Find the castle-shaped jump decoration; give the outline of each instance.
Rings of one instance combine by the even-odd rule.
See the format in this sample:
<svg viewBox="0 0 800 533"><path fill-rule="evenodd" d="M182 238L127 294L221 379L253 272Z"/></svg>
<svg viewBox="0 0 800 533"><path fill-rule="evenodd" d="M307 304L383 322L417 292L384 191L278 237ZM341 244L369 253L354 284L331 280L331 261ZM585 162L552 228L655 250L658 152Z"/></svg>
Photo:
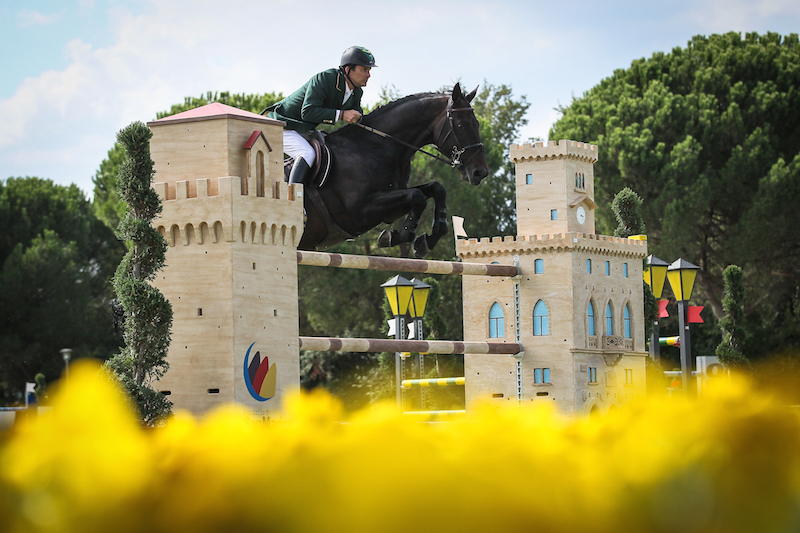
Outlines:
<svg viewBox="0 0 800 533"><path fill-rule="evenodd" d="M235 402L252 410L254 423L273 419L286 392L299 390L297 270L296 247L302 235L302 185L288 186L283 179L282 122L216 103L148 123L153 133L151 152L156 172L154 186L163 200L163 214L156 224L169 243L165 268L154 282L173 305L174 317L168 371L158 384L159 390L169 395L175 406L200 414L222 403Z"/></svg>
<svg viewBox="0 0 800 533"><path fill-rule="evenodd" d="M510 156L516 167L517 236L457 240L457 254L463 261L517 264L523 274L516 279L463 277L464 335L468 341L490 340L522 343L525 352L515 359L472 355L465 355L466 405L482 397L495 402L515 401L521 406L550 401L562 414L604 413L645 392L645 359L642 272L642 259L648 255L646 241L595 235L594 164L598 158L598 146L578 142L564 141L510 146Z"/></svg>
<svg viewBox="0 0 800 533"><path fill-rule="evenodd" d="M148 123L153 132L150 151L156 168L155 187L165 206L156 226L169 243L165 267L154 282L173 305L174 317L168 371L157 386L178 407L200 414L222 403L235 402L249 408L252 424L275 422L286 394L299 389L299 351L297 262L296 249L303 231L303 186L286 184L283 179L282 122L216 103ZM512 278L463 276L464 335L466 341L521 342L525 352L516 356L465 354L467 408L478 397L500 403L516 402L520 407L548 401L565 414L605 412L644 392L645 372L642 260L647 254L646 241L599 236L594 233L593 166L598 156L597 146L571 141L515 145L509 151L516 166L517 236L458 240L457 255L465 262L518 264L523 275Z"/></svg>

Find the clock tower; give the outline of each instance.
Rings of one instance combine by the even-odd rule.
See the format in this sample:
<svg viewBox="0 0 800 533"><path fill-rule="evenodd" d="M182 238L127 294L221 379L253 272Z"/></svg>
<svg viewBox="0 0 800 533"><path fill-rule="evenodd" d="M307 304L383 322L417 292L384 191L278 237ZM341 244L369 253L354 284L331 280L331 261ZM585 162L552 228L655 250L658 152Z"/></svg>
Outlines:
<svg viewBox="0 0 800 533"><path fill-rule="evenodd" d="M552 143L528 157L514 158L516 146L511 146L512 157L516 162L517 221L518 235L569 233L595 233L594 212L598 205L594 203L593 166L597 159L596 146L572 141L563 141L558 144Z"/></svg>
<svg viewBox="0 0 800 533"><path fill-rule="evenodd" d="M598 146L566 140L510 146L509 155L516 166L517 236L458 240L456 250L462 261L519 265L520 275L513 279L463 276L464 337L465 341L520 342L524 352L513 357L465 353L465 390L468 410L471 402L481 399L499 404L529 406L544 402L566 415L607 413L645 392L645 353L642 269L642 259L647 256L647 240L628 239L595 234L594 165L598 158Z"/></svg>

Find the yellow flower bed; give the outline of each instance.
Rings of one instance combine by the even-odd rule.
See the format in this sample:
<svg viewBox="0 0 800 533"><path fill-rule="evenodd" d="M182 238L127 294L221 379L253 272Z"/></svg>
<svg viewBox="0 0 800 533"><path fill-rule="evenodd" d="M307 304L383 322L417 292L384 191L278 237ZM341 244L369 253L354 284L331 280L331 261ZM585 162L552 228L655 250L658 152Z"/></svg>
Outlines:
<svg viewBox="0 0 800 533"><path fill-rule="evenodd" d="M403 420L389 404L347 417L334 399L324 394L301 395L287 402L288 425L251 428L238 408L226 407L198 420L181 412L163 428L143 431L113 385L99 375L96 368L76 365L49 413L0 437L0 532L240 532L257 531L370 532L469 531L492 532L767 532L800 530L800 419L791 409L738 383L712 392L700 402L669 400L636 403L598 420L567 421L545 408L528 410L476 408L466 420L437 425Z"/></svg>

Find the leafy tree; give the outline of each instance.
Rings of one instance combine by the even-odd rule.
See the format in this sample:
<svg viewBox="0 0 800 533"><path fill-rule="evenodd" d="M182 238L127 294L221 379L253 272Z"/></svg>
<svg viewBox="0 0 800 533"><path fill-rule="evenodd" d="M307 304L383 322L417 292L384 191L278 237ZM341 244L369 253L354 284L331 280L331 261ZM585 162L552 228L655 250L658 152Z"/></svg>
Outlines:
<svg viewBox="0 0 800 533"><path fill-rule="evenodd" d="M118 133L117 140L125 149L127 155L121 167L118 179L118 188L121 198L128 204L128 209L118 229L118 237L132 245L120 264L114 279L114 288L125 313L125 347L107 363L136 404L145 424L152 425L170 413L172 404L167 398L152 388L151 383L163 376L169 366L166 360L169 345L172 320L172 307L156 287L150 284L156 273L164 266L167 242L150 224L162 211L161 202L151 183L154 172L148 145L153 133L142 122L135 122Z"/></svg>
<svg viewBox="0 0 800 533"><path fill-rule="evenodd" d="M785 331L796 331L795 314L800 275L796 217L784 202L800 191L800 92L800 47L797 34L782 37L774 33L744 35L734 33L694 37L687 46L634 61L629 69L620 69L562 109L563 115L551 129L551 137L579 139L600 144L602 154L596 166L596 202L607 206L614 192L627 185L637 191L645 201L643 211L652 252L661 257L683 257L699 265L698 294L706 300L717 319L724 317L722 272L729 263L742 266L749 295L745 307L756 338L765 339L752 353L756 355L791 345L798 347L798 338L786 336ZM610 213L599 210L596 221L601 234L613 229Z"/></svg>
<svg viewBox="0 0 800 533"><path fill-rule="evenodd" d="M107 282L125 249L114 237L110 229L97 219L83 193L75 185L64 187L40 178L30 177L0 180L0 222L5 230L0 235L0 385L0 402L7 403L21 400L25 382L31 382L37 373L58 377L64 368L59 350L69 346L77 357L106 358L116 350L121 339L114 337L109 302L113 294Z"/></svg>
<svg viewBox="0 0 800 533"><path fill-rule="evenodd" d="M37 373L35 377L35 384L34 391L36 399L37 404L42 405L46 404L49 400L49 396L47 392L47 386L46 379L45 375L41 373Z"/></svg>
<svg viewBox="0 0 800 533"><path fill-rule="evenodd" d="M627 238L633 235L640 235L645 233L645 225L641 213L642 200L634 191L625 186L614 198L611 208L615 216L618 223L613 236Z"/></svg>
<svg viewBox="0 0 800 533"><path fill-rule="evenodd" d="M201 96L197 98L191 97L186 97L183 104L173 105L169 111L161 112L157 112L157 119L163 118L212 103L220 103L255 113L259 113L267 107L283 99L282 93L247 94L231 94L228 92L220 92L220 93L208 91L205 96Z"/></svg>
<svg viewBox="0 0 800 533"><path fill-rule="evenodd" d="M723 339L716 349L716 354L723 364L740 369L749 367L749 361L742 351L745 345L745 331L743 325L744 314L743 303L745 293L742 269L735 265L730 265L723 271L724 285L723 307L726 315L718 322L724 333Z"/></svg>
<svg viewBox="0 0 800 533"><path fill-rule="evenodd" d="M117 228L126 211L126 204L120 200L117 185L117 176L125 155L124 149L119 143L115 143L114 147L109 151L106 159L101 162L100 167L93 178L94 188L94 194L93 207L98 218L111 228Z"/></svg>

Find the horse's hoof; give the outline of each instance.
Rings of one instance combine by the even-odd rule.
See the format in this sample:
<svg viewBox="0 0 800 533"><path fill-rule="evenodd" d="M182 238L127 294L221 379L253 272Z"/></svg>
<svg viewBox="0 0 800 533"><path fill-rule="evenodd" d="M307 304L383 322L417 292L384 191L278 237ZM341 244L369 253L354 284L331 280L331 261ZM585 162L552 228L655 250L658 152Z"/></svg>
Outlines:
<svg viewBox="0 0 800 533"><path fill-rule="evenodd" d="M425 257L430 251L430 250L427 244L427 234L422 234L424 235L417 236L414 242L414 254L417 259L421 259Z"/></svg>
<svg viewBox="0 0 800 533"><path fill-rule="evenodd" d="M378 246L386 248L393 246L392 242L393 238L397 231L393 229L388 230L384 229L380 234L378 238Z"/></svg>

